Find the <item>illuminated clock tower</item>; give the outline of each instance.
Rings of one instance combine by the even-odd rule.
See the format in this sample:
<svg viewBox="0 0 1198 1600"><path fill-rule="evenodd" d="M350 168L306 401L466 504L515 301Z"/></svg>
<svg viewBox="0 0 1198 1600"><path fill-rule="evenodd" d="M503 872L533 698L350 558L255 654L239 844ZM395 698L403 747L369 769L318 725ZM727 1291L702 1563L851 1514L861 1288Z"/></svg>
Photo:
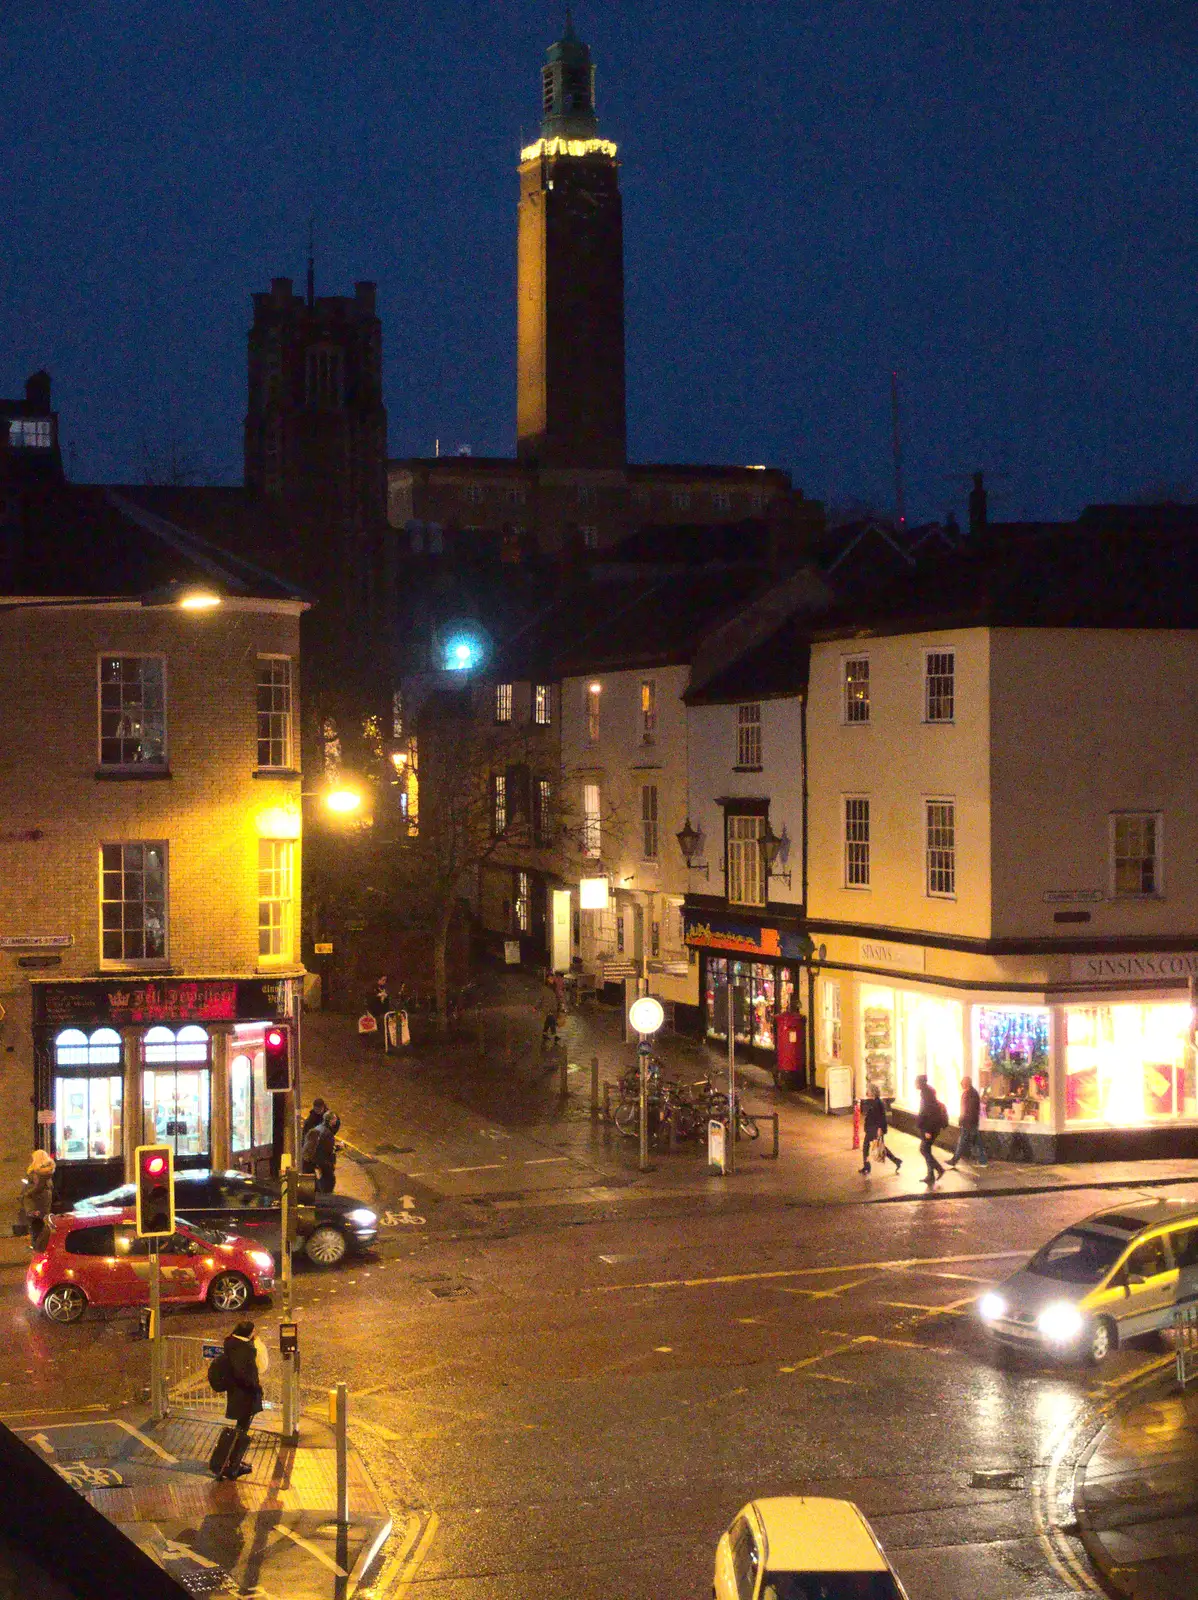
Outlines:
<svg viewBox="0 0 1198 1600"><path fill-rule="evenodd" d="M518 368L517 429L519 458L545 466L621 468L626 460L623 240L616 145L600 138L595 108L594 73L589 48L576 37L568 14L564 36L549 48L542 76L541 139L521 152L518 242Z"/></svg>

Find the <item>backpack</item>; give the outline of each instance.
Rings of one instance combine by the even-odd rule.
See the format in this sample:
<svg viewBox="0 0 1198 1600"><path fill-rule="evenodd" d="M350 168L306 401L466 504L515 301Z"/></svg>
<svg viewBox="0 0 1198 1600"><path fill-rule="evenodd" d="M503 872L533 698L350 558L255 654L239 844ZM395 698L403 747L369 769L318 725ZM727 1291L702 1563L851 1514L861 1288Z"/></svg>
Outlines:
<svg viewBox="0 0 1198 1600"><path fill-rule="evenodd" d="M933 1137L937 1136L949 1126L949 1119L947 1111L942 1102L936 1096L934 1104L935 1127Z"/></svg>
<svg viewBox="0 0 1198 1600"><path fill-rule="evenodd" d="M208 1369L208 1382L211 1389L217 1393L227 1393L232 1385L232 1372L228 1356L222 1350L211 1362Z"/></svg>

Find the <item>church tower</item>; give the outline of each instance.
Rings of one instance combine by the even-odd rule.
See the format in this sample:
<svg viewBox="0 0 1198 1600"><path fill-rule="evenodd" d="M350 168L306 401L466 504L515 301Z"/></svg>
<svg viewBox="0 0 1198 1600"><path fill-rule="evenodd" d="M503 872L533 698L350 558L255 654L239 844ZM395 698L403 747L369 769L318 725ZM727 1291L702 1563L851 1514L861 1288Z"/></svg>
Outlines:
<svg viewBox="0 0 1198 1600"><path fill-rule="evenodd" d="M623 234L616 145L600 138L595 106L595 75L588 47L577 38L568 14L564 36L549 48L542 74L542 137L521 152L518 227L518 357L517 430L519 458L545 466L622 467L626 461Z"/></svg>

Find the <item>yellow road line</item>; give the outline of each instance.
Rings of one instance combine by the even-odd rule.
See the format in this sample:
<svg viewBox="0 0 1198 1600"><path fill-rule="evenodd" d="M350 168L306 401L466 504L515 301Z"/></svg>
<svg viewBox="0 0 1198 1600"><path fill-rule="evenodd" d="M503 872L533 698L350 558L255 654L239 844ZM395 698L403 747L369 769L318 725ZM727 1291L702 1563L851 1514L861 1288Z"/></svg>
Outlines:
<svg viewBox="0 0 1198 1600"><path fill-rule="evenodd" d="M582 1290L582 1294L605 1294L650 1289L689 1288L756 1282L825 1275L829 1273L910 1269L925 1266L1008 1259L1027 1259L1027 1251L997 1251L992 1252L946 1256L939 1258L909 1258L898 1261L879 1261L720 1275L702 1278L683 1278L591 1286Z"/></svg>
<svg viewBox="0 0 1198 1600"><path fill-rule="evenodd" d="M273 1531L277 1535L286 1536L321 1564L331 1571L339 1578L348 1577L348 1572L310 1540L302 1536L293 1529L282 1524L277 1524Z"/></svg>
<svg viewBox="0 0 1198 1600"><path fill-rule="evenodd" d="M434 1512L430 1512L428 1522L415 1549L399 1574L398 1581L392 1591L386 1595L380 1595L379 1600L400 1600L407 1595L417 1575L433 1544L439 1525L439 1516Z"/></svg>

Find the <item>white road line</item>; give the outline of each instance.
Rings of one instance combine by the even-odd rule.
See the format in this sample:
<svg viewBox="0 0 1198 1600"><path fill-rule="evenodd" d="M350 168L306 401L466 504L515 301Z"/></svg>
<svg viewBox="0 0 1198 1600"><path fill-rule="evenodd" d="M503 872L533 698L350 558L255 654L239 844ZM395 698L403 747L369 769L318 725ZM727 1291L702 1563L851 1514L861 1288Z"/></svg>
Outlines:
<svg viewBox="0 0 1198 1600"><path fill-rule="evenodd" d="M466 1166L448 1169L444 1169L447 1174L460 1174L496 1170L501 1170L502 1163L477 1166Z"/></svg>
<svg viewBox="0 0 1198 1600"><path fill-rule="evenodd" d="M526 1160L522 1164L526 1166L533 1165L561 1163L569 1162L571 1158L564 1156L557 1156L559 1157L539 1158Z"/></svg>
<svg viewBox="0 0 1198 1600"><path fill-rule="evenodd" d="M348 1577L348 1572L311 1541L302 1536L292 1528L279 1524L273 1530L275 1534L287 1537L313 1557L317 1561L331 1571L339 1578Z"/></svg>
<svg viewBox="0 0 1198 1600"><path fill-rule="evenodd" d="M115 1425L135 1438L169 1464L177 1464L177 1458L158 1445L156 1441L149 1437L131 1424L119 1419L111 1419Z"/></svg>

